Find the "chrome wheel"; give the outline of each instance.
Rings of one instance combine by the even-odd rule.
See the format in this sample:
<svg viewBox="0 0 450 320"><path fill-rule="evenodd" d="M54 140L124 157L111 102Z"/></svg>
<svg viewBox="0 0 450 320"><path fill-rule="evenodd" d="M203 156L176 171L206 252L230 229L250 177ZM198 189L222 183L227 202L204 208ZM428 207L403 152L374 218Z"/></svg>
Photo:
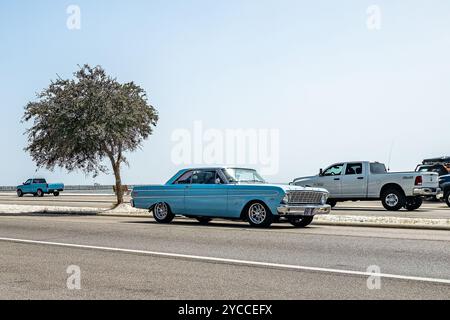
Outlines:
<svg viewBox="0 0 450 320"><path fill-rule="evenodd" d="M391 207L395 207L399 202L399 199L397 195L393 193L391 193L386 196L386 200L385 201L387 205Z"/></svg>
<svg viewBox="0 0 450 320"><path fill-rule="evenodd" d="M155 206L154 211L155 217L160 220L165 220L167 217L169 213L169 210L167 204L163 203L159 203Z"/></svg>
<svg viewBox="0 0 450 320"><path fill-rule="evenodd" d="M256 204L251 205L249 209L249 218L252 223L256 225L259 225L263 223L266 219L267 215L267 211L265 207L263 205L259 203L254 203Z"/></svg>

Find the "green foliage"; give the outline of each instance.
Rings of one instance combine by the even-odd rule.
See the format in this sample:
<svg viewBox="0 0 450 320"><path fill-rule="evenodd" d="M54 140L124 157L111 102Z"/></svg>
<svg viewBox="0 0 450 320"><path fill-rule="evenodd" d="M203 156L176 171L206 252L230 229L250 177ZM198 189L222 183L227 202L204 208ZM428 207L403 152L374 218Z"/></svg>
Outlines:
<svg viewBox="0 0 450 320"><path fill-rule="evenodd" d="M32 121L34 125L25 132L28 136L29 143L25 150L29 152L38 166L52 170L56 167L62 167L70 171L78 169L96 176L101 172L106 173L108 168L104 166L104 159L110 159L115 174L117 169L120 174L120 163L127 163L124 153L134 151L141 146L142 142L151 135L158 120L158 114L154 107L148 104L146 93L143 89L132 82L121 84L106 74L100 66L93 68L85 64L80 70L74 73L74 79L59 79L52 82L47 88L37 95L37 101L28 103L25 108L24 121Z"/></svg>

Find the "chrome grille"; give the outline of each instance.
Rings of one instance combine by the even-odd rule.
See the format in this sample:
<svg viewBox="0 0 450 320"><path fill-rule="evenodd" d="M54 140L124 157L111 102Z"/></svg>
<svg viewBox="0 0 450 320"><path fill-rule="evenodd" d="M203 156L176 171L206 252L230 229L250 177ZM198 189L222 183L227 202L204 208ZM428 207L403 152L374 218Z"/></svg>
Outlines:
<svg viewBox="0 0 450 320"><path fill-rule="evenodd" d="M321 201L323 193L322 192L312 191L290 191L289 193L288 191L289 203L292 204L321 204Z"/></svg>

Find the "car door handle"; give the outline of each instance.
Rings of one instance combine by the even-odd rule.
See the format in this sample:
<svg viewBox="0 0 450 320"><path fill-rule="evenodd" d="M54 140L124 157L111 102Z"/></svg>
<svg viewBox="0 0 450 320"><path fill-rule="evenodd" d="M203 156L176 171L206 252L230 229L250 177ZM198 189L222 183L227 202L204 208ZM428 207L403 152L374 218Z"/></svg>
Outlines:
<svg viewBox="0 0 450 320"><path fill-rule="evenodd" d="M334 178L335 181L339 181L341 179L339 178Z"/></svg>
<svg viewBox="0 0 450 320"><path fill-rule="evenodd" d="M356 179L361 180L365 179L363 178L365 177L359 177Z"/></svg>

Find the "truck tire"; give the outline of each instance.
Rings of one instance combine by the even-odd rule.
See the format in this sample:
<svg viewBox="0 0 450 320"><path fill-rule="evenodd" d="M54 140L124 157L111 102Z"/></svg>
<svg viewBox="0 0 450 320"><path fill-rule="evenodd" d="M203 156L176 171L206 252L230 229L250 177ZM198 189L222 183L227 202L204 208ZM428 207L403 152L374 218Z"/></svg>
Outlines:
<svg viewBox="0 0 450 320"><path fill-rule="evenodd" d="M53 194L56 198L57 197L60 195L59 191L54 191Z"/></svg>
<svg viewBox="0 0 450 320"><path fill-rule="evenodd" d="M20 198L24 196L22 195L24 195L22 190L20 189L17 190L17 196Z"/></svg>
<svg viewBox="0 0 450 320"><path fill-rule="evenodd" d="M399 188L390 188L386 190L385 190L382 195L382 203L384 208L389 211L397 211L404 207L406 203L406 197L403 192L404 191L397 189Z"/></svg>
<svg viewBox="0 0 450 320"><path fill-rule="evenodd" d="M420 208L423 203L423 201L421 197L407 197L405 207L408 211L412 211Z"/></svg>
<svg viewBox="0 0 450 320"><path fill-rule="evenodd" d="M153 215L155 220L159 223L166 224L172 222L175 216L172 212L168 204L162 202L156 204L153 209Z"/></svg>
<svg viewBox="0 0 450 320"><path fill-rule="evenodd" d="M252 202L246 209L246 218L252 227L267 228L272 224L273 220L273 216L270 210L264 203L260 202Z"/></svg>
<svg viewBox="0 0 450 320"><path fill-rule="evenodd" d="M327 204L331 206L333 208L337 205L337 201L332 199L328 199L327 202Z"/></svg>
<svg viewBox="0 0 450 320"><path fill-rule="evenodd" d="M38 189L36 195L36 196L40 197L44 197L44 192L40 189Z"/></svg>
<svg viewBox="0 0 450 320"><path fill-rule="evenodd" d="M314 218L315 217L296 217L294 218L290 218L289 221L293 226L299 228L303 228L311 224Z"/></svg>
<svg viewBox="0 0 450 320"><path fill-rule="evenodd" d="M445 201L450 208L450 190L448 190L447 192L446 190L444 197Z"/></svg>

